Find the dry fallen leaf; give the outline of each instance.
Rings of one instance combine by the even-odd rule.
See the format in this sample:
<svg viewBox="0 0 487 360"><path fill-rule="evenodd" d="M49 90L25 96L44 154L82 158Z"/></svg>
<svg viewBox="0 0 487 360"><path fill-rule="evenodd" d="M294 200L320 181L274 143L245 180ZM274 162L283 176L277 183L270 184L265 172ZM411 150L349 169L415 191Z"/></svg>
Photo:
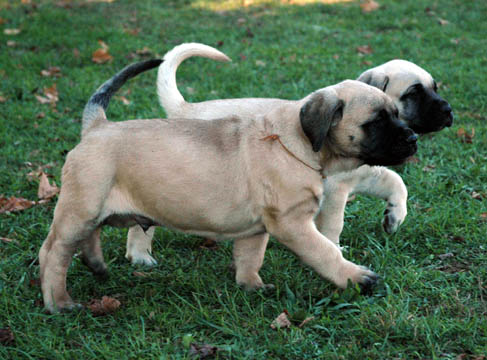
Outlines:
<svg viewBox="0 0 487 360"><path fill-rule="evenodd" d="M454 254L450 252L449 253L441 254L437 256L441 259L439 260L443 260L447 258L454 257Z"/></svg>
<svg viewBox="0 0 487 360"><path fill-rule="evenodd" d="M475 191L473 191L471 195L472 198L478 200L482 200L485 196L481 193L479 193Z"/></svg>
<svg viewBox="0 0 487 360"><path fill-rule="evenodd" d="M5 345L5 346L12 345L14 342L15 341L14 336L10 328L6 328L4 329L0 329L0 344Z"/></svg>
<svg viewBox="0 0 487 360"><path fill-rule="evenodd" d="M0 213L19 211L27 209L35 205L37 203L34 201L28 200L24 198L19 198L13 197L7 198L3 196L0 196Z"/></svg>
<svg viewBox="0 0 487 360"><path fill-rule="evenodd" d="M136 54L140 56L148 56L153 54L153 52L149 47L145 46L142 49L136 50Z"/></svg>
<svg viewBox="0 0 487 360"><path fill-rule="evenodd" d="M48 77L52 76L57 77L61 76L61 70L59 67L55 66L52 66L47 69L41 71L41 75L47 77Z"/></svg>
<svg viewBox="0 0 487 360"><path fill-rule="evenodd" d="M439 18L437 19L440 25L444 26L449 24L449 21L446 20L441 18Z"/></svg>
<svg viewBox="0 0 487 360"><path fill-rule="evenodd" d="M0 96L0 103L5 103L7 99L3 96L1 94Z"/></svg>
<svg viewBox="0 0 487 360"><path fill-rule="evenodd" d="M125 105L129 105L131 104L131 100L130 102L126 97L122 96L115 96L115 98L119 100Z"/></svg>
<svg viewBox="0 0 487 360"><path fill-rule="evenodd" d="M371 45L364 45L362 46L358 46L356 49L359 54L371 54L373 53L373 49L369 46Z"/></svg>
<svg viewBox="0 0 487 360"><path fill-rule="evenodd" d="M208 357L212 357L217 354L218 348L214 346L207 344L199 344L191 343L189 353L193 356L198 356L199 359L203 359Z"/></svg>
<svg viewBox="0 0 487 360"><path fill-rule="evenodd" d="M287 311L283 311L276 319L274 319L270 326L272 329L289 328L291 325L291 323L288 317L288 315Z"/></svg>
<svg viewBox="0 0 487 360"><path fill-rule="evenodd" d="M92 53L92 61L96 63L100 64L112 61L113 57L109 54L108 49L109 49L108 45L104 42L100 40L99 41L101 48Z"/></svg>
<svg viewBox="0 0 487 360"><path fill-rule="evenodd" d="M103 316L116 311L120 307L121 303L117 299L111 298L107 296L103 296L101 300L99 299L92 299L88 307L91 311L94 316Z"/></svg>
<svg viewBox="0 0 487 360"><path fill-rule="evenodd" d="M433 170L437 167L433 164L428 164L430 165L426 165L425 168L424 166L422 170L425 172L430 172L435 171Z"/></svg>
<svg viewBox="0 0 487 360"><path fill-rule="evenodd" d="M462 127L457 130L457 135L461 140L462 142L467 143L472 143L475 135L475 130L472 126L472 128L469 134L463 127Z"/></svg>
<svg viewBox="0 0 487 360"><path fill-rule="evenodd" d="M308 317L301 322L298 326L300 328L301 328L309 322L315 319L315 317L313 316L309 317Z"/></svg>
<svg viewBox="0 0 487 360"><path fill-rule="evenodd" d="M0 25L1 25L7 22L8 21L0 17Z"/></svg>
<svg viewBox="0 0 487 360"><path fill-rule="evenodd" d="M134 271L132 274L137 277L148 277L150 274L146 272L142 272Z"/></svg>
<svg viewBox="0 0 487 360"><path fill-rule="evenodd" d="M0 237L0 240L4 242L10 243L11 242L15 242L15 240L8 238L4 237Z"/></svg>
<svg viewBox="0 0 487 360"><path fill-rule="evenodd" d="M367 13L377 10L381 6L376 1L372 0L366 0L360 4L360 6L362 10L362 12Z"/></svg>
<svg viewBox="0 0 487 360"><path fill-rule="evenodd" d="M57 102L59 100L58 95L56 84L54 84L50 87L42 89L45 96L35 95L38 101L42 104L50 104L54 106Z"/></svg>
<svg viewBox="0 0 487 360"><path fill-rule="evenodd" d="M16 35L20 33L22 31L19 29L12 28L8 29L4 29L4 34L9 35Z"/></svg>
<svg viewBox="0 0 487 360"><path fill-rule="evenodd" d="M38 195L39 199L43 200L44 199L46 200L51 198L55 196L60 190L53 181L53 185L50 184L46 174L43 172L41 173L38 191Z"/></svg>

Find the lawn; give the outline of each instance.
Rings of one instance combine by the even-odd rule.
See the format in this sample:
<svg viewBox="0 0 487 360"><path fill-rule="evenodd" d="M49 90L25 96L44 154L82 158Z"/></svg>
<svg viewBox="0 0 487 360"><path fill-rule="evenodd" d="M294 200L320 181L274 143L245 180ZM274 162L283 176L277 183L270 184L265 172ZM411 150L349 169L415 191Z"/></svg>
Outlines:
<svg viewBox="0 0 487 360"><path fill-rule="evenodd" d="M178 86L188 101L236 97L275 97L298 99L319 88L356 76L366 69L396 57L413 61L430 72L439 84L439 93L450 102L455 114L454 126L439 133L421 137L415 160L397 169L409 189L408 216L397 235L386 235L379 224L386 204L376 199L358 196L347 205L342 241L346 258L374 269L383 279L370 297L351 289L340 291L305 266L276 240L270 242L261 274L264 281L276 284L273 290L246 292L235 284L231 263L231 242L219 243L217 249L206 247L202 239L158 228L153 246L158 265L153 268L133 267L124 257L127 230L104 228L102 235L104 252L111 276L101 282L75 257L68 276L68 287L72 297L86 304L105 295L120 301L121 305L112 315L94 316L89 310L50 316L43 311L39 282L38 251L49 230L56 198L21 211L0 214L0 359L153 359L206 357L246 359L486 359L487 353L487 20L487 2L456 0L428 1L406 0L378 0L381 8L365 14L357 1L311 2L304 5L258 1L174 0L170 1L0 0L0 196L37 200L39 180L30 174L41 168L58 186L65 154L79 142L81 112L90 95L104 81L133 61L160 56L181 42L197 41L217 47L234 60L227 64L197 58L186 61L178 72ZM112 101L106 115L112 120L164 117L155 92L156 69L128 82ZM269 325L284 309L291 315L292 327L274 330ZM105 54L104 63L93 62L93 53L99 49ZM300 328L301 319L315 317Z"/></svg>

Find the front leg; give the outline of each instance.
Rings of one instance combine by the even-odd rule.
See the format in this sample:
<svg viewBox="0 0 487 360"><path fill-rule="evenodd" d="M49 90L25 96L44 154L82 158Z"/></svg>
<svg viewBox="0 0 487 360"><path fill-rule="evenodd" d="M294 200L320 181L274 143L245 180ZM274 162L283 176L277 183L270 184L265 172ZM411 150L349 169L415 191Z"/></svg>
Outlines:
<svg viewBox="0 0 487 360"><path fill-rule="evenodd" d="M387 208L385 212L385 216L382 222L384 229L387 233L395 233L404 220L407 214L407 190L405 185L400 176L395 172L384 167L363 165L356 170L335 175L326 179L324 183L324 200L320 212L317 216L316 223L321 233L328 237L338 245L339 240L339 236L343 228L343 219L346 202L349 195L355 193L370 195L383 199L387 202Z"/></svg>
<svg viewBox="0 0 487 360"><path fill-rule="evenodd" d="M267 228L283 244L289 248L300 257L302 261L312 267L318 274L334 283L341 288L346 288L349 279L352 283L358 283L365 291L375 284L378 278L376 274L365 267L357 265L343 258L341 250L330 240L321 234L317 229L311 216L303 217L287 216L283 219L271 222Z"/></svg>
<svg viewBox="0 0 487 360"><path fill-rule="evenodd" d="M403 222L407 214L407 189L401 177L395 172L384 167L376 166L372 167L366 166L362 166L357 170L361 179L352 189L352 193L356 193L370 195L383 199L387 202L387 207L384 214L384 218L382 224L385 231L390 234L395 233Z"/></svg>
<svg viewBox="0 0 487 360"><path fill-rule="evenodd" d="M350 187L344 182L335 181L334 177L332 176L325 181L323 185L323 197L324 197L321 208L315 219L316 226L323 235L339 246L339 240L344 224L344 213L347 200L350 193Z"/></svg>
<svg viewBox="0 0 487 360"><path fill-rule="evenodd" d="M130 228L128 232L127 241L127 246L126 253L125 257L134 265L141 264L141 265L152 266L157 265L157 261L151 256L152 248L151 248L153 236L156 228L152 226L145 232L139 225L135 225Z"/></svg>

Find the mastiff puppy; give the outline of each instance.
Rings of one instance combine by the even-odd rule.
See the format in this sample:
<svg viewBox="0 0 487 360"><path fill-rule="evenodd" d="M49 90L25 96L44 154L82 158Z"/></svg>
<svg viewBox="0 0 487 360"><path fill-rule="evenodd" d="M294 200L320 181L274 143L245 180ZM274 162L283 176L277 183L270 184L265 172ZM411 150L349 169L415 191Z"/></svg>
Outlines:
<svg viewBox="0 0 487 360"><path fill-rule="evenodd" d="M62 186L49 233L39 252L41 283L45 307L52 313L77 307L66 290L66 275L74 252L81 248L84 261L96 274L106 271L99 239L101 226L162 226L192 234L222 239L235 238L236 281L249 289L265 286L258 274L270 233L322 276L344 289L349 281L369 288L376 280L376 273L343 258L340 248L317 230L314 220L323 198L323 175L351 170L363 164L398 164L415 153L417 136L397 118L397 109L391 99L378 89L357 81L348 80L319 90L298 101L277 102L265 116L228 116L210 121L189 119L161 119L109 122L105 115L110 97L129 78L159 64L161 60L151 60L129 66L102 85L89 101L83 113L81 142L68 154L62 172Z"/></svg>
<svg viewBox="0 0 487 360"><path fill-rule="evenodd" d="M414 64L403 60L393 60L365 72L357 79L383 91L392 99L398 109L399 119L419 134L439 130L446 126L451 126L453 117L449 104L436 93L436 83L426 71ZM324 184L325 201L316 219L316 223L320 232L338 244L340 234L343 228L343 217L347 198L353 193L367 194L384 199L388 203L382 225L387 233L394 233L404 220L407 213L406 203L407 199L407 189L399 175L392 171L381 167L363 166L355 171L343 173L338 176L328 176ZM245 118L263 114L274 108L286 104L288 100L253 98L215 100L196 103L187 103L178 90L176 82L176 71L180 63L191 56L200 56L221 61L231 61L226 55L211 47L196 43L178 45L164 56L164 62L159 69L157 84L159 99L169 118L196 118L208 120L235 114ZM151 255L151 241L154 229L150 228L146 233L139 227L134 227L129 230L126 257L133 263L152 265L157 262Z"/></svg>

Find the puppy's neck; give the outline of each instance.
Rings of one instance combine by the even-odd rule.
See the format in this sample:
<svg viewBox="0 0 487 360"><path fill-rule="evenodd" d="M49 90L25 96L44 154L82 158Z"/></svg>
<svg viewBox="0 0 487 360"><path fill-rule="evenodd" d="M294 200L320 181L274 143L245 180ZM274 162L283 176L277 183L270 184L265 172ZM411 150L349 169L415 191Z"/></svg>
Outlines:
<svg viewBox="0 0 487 360"><path fill-rule="evenodd" d="M299 113L300 107L293 104L285 105L274 110L265 116L264 123L264 137L273 135L277 135L285 148L283 151L289 151L296 160L302 162L308 167L322 173L323 156L322 152L314 152L311 144L303 130L299 118Z"/></svg>

